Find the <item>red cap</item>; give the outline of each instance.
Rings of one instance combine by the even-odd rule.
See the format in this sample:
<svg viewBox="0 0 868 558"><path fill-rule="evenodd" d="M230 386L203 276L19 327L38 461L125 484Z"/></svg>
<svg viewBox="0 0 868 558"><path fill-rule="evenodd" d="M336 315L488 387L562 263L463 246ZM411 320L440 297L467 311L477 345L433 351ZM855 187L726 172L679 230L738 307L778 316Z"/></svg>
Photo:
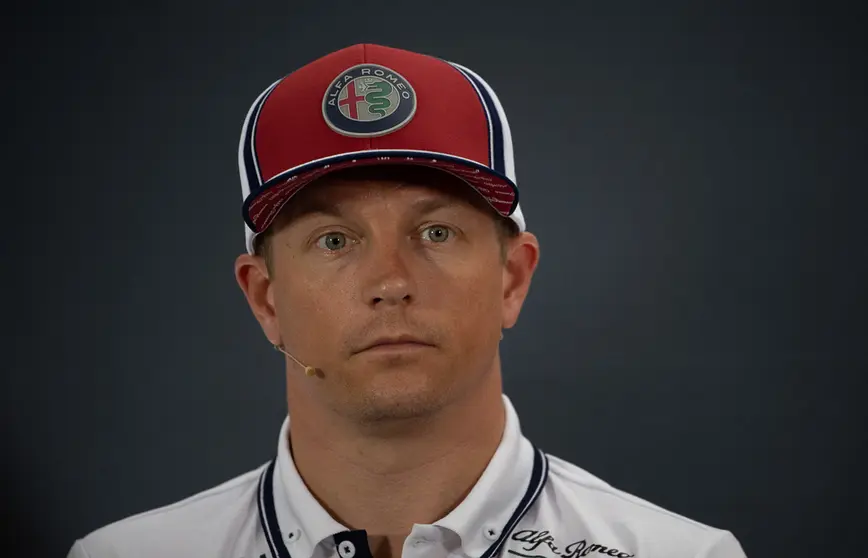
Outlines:
<svg viewBox="0 0 868 558"><path fill-rule="evenodd" d="M521 231L526 227L518 202L511 136L505 113L492 88L468 68L430 56L372 44L359 44L334 52L314 61L275 82L258 97L250 109L243 125L239 149L239 158L247 248L252 254L254 237L266 229L291 196L313 180L338 169L369 164L414 164L438 168L461 178L481 194L498 213L515 221Z"/></svg>

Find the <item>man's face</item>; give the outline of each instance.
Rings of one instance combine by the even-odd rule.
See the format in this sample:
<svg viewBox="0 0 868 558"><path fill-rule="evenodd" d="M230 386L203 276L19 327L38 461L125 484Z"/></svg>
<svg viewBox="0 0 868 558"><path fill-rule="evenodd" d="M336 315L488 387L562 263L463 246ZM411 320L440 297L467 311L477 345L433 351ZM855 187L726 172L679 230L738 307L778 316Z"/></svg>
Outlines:
<svg viewBox="0 0 868 558"><path fill-rule="evenodd" d="M287 350L305 364L321 369L323 378L307 378L293 365L288 379L290 392L309 401L316 400L345 415L367 421L423 415L470 391L490 374L498 374L497 347L505 318L505 295L507 274L493 213L470 187L447 174L425 169L334 175L306 187L289 202L276 226L271 246L272 270L270 286L279 334Z"/></svg>

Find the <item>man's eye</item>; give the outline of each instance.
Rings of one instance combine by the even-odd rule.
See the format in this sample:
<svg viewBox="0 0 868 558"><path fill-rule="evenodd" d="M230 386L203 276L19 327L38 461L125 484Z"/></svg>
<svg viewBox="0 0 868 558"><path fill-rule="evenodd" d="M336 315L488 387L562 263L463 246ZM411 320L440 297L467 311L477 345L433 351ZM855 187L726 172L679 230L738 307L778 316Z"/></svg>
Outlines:
<svg viewBox="0 0 868 558"><path fill-rule="evenodd" d="M434 225L436 226L431 226L424 229L422 234L423 238L432 242L439 243L445 242L449 237L451 232L446 226Z"/></svg>
<svg viewBox="0 0 868 558"><path fill-rule="evenodd" d="M318 238L317 245L319 248L331 251L337 251L342 249L347 243L347 239L345 234L337 232L328 233Z"/></svg>

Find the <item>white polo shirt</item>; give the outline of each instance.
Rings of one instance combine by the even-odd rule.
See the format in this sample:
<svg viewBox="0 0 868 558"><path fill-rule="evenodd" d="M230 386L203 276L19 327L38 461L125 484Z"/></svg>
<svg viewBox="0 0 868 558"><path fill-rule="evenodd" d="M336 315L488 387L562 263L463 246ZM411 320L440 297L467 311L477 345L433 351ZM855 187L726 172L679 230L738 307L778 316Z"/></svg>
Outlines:
<svg viewBox="0 0 868 558"><path fill-rule="evenodd" d="M506 423L503 439L486 469L465 500L444 518L429 525L416 524L404 544L402 558L603 558L746 558L741 546L730 532L707 526L668 511L615 488L573 464L539 451L521 432L518 417L509 399L505 395ZM364 530L351 530L334 520L313 497L300 477L288 448L289 416L281 427L276 459L223 484L172 505L129 517L100 529L75 542L67 558L372 558Z"/></svg>

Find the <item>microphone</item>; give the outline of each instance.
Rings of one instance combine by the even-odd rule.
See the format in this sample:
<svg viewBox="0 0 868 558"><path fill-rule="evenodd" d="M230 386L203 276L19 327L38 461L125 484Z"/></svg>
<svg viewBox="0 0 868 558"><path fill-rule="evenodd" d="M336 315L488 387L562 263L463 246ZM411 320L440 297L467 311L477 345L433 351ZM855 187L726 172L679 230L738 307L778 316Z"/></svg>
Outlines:
<svg viewBox="0 0 868 558"><path fill-rule="evenodd" d="M303 368L306 376L311 377L319 375L321 372L317 368L303 364L296 358L282 347L282 345L277 344L273 344L274 349L286 355L301 367Z"/></svg>

